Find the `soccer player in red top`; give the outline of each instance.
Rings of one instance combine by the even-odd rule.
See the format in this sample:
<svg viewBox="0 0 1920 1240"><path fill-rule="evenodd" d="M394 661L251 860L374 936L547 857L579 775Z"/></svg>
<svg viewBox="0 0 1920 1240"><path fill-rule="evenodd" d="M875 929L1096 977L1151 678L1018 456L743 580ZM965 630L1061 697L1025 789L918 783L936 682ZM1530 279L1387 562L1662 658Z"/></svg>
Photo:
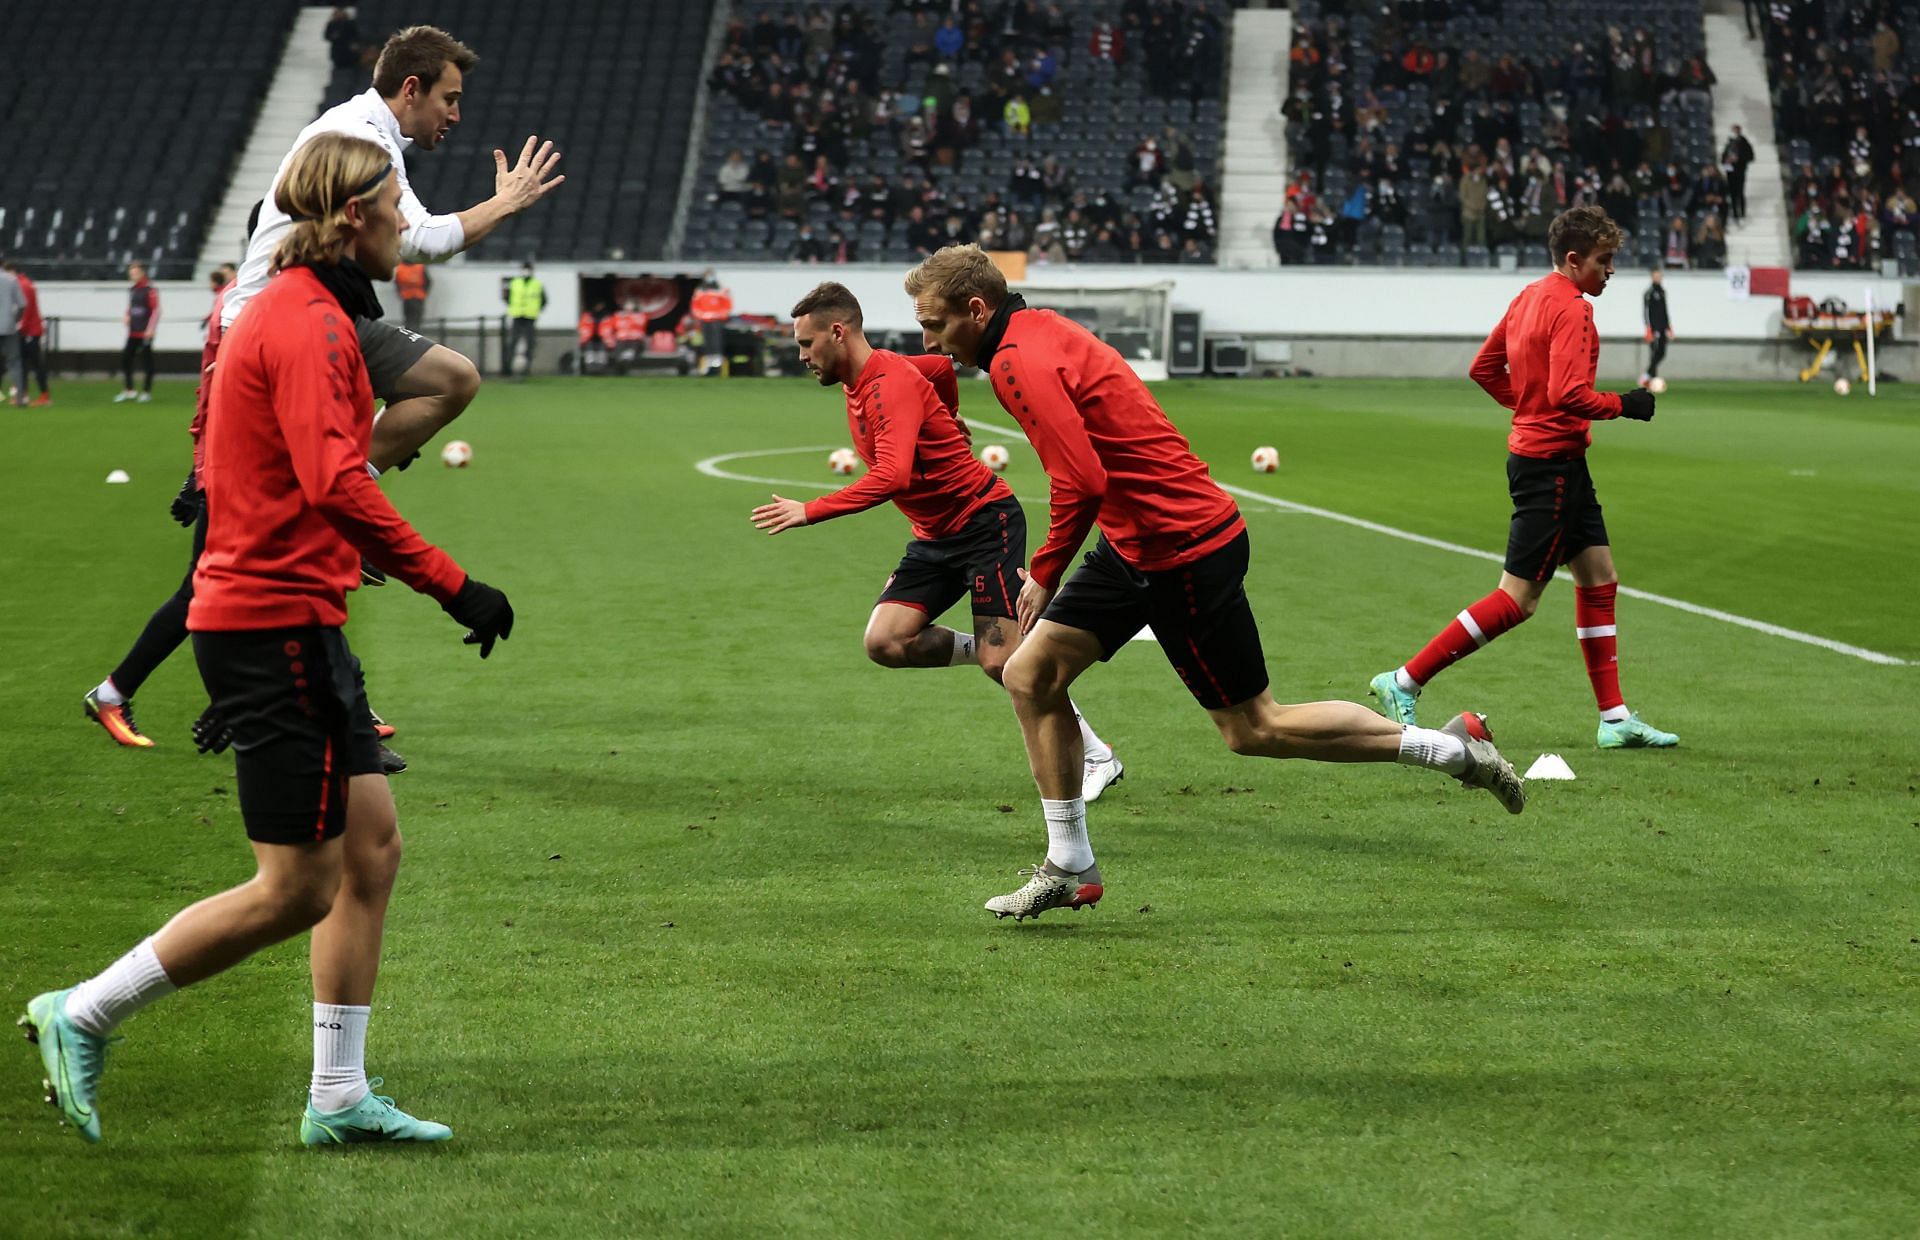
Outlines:
<svg viewBox="0 0 1920 1240"><path fill-rule="evenodd" d="M997 400L1022 426L1052 482L1050 529L1023 577L1016 615L1027 638L1003 671L1016 710L1048 827L1048 855L1019 890L987 901L988 911L1023 919L1057 907L1083 907L1104 895L1074 777L1080 756L1066 691L1075 678L1150 625L1165 654L1234 753L1343 762L1398 762L1442 769L1472 787L1488 788L1514 814L1524 807L1524 786L1493 744L1482 718L1466 713L1439 730L1396 726L1355 702L1279 705L1270 692L1258 630L1244 590L1250 545L1242 516L1121 356L1079 325L1050 311L1028 309L977 245L940 249L908 274L906 286L929 346L988 372ZM1100 537L1072 577L1061 584L1073 555L1096 526Z"/></svg>
<svg viewBox="0 0 1920 1240"><path fill-rule="evenodd" d="M886 667L939 667L975 664L997 683L1021 639L1014 612L1016 582L1026 554L1024 513L1006 482L970 454L970 431L958 415L958 386L950 359L936 354L909 357L872 347L864 335L861 307L846 286L829 281L816 287L791 310L799 356L824 386L840 385L845 393L850 435L869 472L851 485L804 504L777 496L751 513L756 527L772 534L872 508L891 500L910 521L914 538L881 592L865 631L865 650L872 661ZM1121 777L1125 768L1074 708L1084 751L1080 791L1090 802ZM970 595L974 631L965 633L933 623L940 615Z"/></svg>
<svg viewBox="0 0 1920 1240"><path fill-rule="evenodd" d="M1507 471L1513 508L1504 568L1496 589L1464 610L1404 666L1374 677L1369 688L1389 718L1411 725L1421 690L1440 672L1530 617L1558 567L1569 567L1576 587L1576 631L1600 715L1597 742L1600 748L1671 748L1679 739L1642 721L1624 702L1619 683L1615 610L1617 577L1602 512L1585 459L1593 421L1623 417L1650 422L1656 401L1652 392L1601 393L1594 389L1600 343L1587 297L1602 295L1623 235L1602 208L1577 206L1562 213L1550 224L1549 243L1556 270L1528 286L1516 297L1475 358L1469 374L1501 406L1513 411Z"/></svg>
<svg viewBox="0 0 1920 1240"><path fill-rule="evenodd" d="M305 1143L447 1139L447 1126L416 1120L370 1092L364 1066L364 1042L387 907L401 853L394 804L374 754L373 730L356 663L341 631L362 553L443 605L485 655L511 632L513 616L505 595L474 580L397 515L365 470L374 402L353 321L375 301L371 278L391 279L403 224L390 159L376 143L328 133L302 147L276 189L277 204L296 220L275 252L276 274L223 340L207 427L204 463L209 525L189 620L216 727L232 736L240 810L258 867L251 881L192 905L91 980L33 998L21 1022L40 1049L52 1100L87 1141L101 1138L96 1098L106 1045L116 1025L155 999L219 973L263 948L311 929L315 1068L300 1135Z"/></svg>
<svg viewBox="0 0 1920 1240"><path fill-rule="evenodd" d="M34 407L45 407L51 405L48 362L44 347L44 321L39 306L36 287L31 278L21 271L13 259L0 260L0 269L12 274L19 283L25 303L19 326L23 368L35 381L40 394L31 402ZM24 383L17 396L21 404L27 403Z"/></svg>
<svg viewBox="0 0 1920 1240"><path fill-rule="evenodd" d="M155 369L153 343L160 316L160 301L158 292L148 277L148 270L144 262L129 263L129 308L122 314L128 331L122 357L125 387L114 399L116 403L129 401L150 402ZM144 359L144 387L136 390L134 377L135 363Z"/></svg>

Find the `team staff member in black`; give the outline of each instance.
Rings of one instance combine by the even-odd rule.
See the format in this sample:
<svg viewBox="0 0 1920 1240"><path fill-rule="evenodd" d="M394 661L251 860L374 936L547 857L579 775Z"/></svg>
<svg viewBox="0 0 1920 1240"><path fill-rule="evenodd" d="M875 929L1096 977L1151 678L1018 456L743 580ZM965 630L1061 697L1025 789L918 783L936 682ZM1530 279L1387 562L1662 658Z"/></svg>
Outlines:
<svg viewBox="0 0 1920 1240"><path fill-rule="evenodd" d="M130 295L129 306L124 315L127 333L122 359L125 387L114 399L116 403L130 401L149 402L155 373L153 342L160 316L160 300L157 290L150 281L146 264L136 262L129 264ZM136 390L134 376L136 361L144 364L144 387Z"/></svg>
<svg viewBox="0 0 1920 1240"><path fill-rule="evenodd" d="M276 205L294 221L275 253L276 274L223 339L205 437L204 478L209 527L188 619L215 729L231 734L242 817L258 863L253 879L184 910L94 979L34 997L21 1023L39 1046L54 1101L87 1140L101 1139L95 1099L108 1039L116 1026L149 1002L227 969L262 948L311 929L315 1059L310 1098L299 1129L305 1143L445 1140L451 1129L413 1118L371 1092L364 1068L364 1039L401 842L357 666L341 631L363 553L402 581L440 601L485 656L512 631L513 612L504 594L472 579L446 554L422 540L389 504L364 469L374 401L353 322L376 301L370 279L391 279L402 229L398 182L386 151L364 138L325 133L301 148L276 187Z"/></svg>
<svg viewBox="0 0 1920 1240"><path fill-rule="evenodd" d="M1639 381L1641 387L1646 387L1658 374L1658 368L1665 358L1669 341L1673 334L1671 321L1668 312L1662 270L1656 266L1650 273L1650 284L1643 296L1643 321L1646 339L1649 345L1649 362Z"/></svg>

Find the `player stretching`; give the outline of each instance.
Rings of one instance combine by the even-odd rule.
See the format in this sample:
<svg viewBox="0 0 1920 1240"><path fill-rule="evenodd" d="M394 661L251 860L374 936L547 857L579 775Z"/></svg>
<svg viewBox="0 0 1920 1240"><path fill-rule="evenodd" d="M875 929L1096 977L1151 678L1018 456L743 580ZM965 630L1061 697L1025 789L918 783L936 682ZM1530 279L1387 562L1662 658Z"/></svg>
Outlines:
<svg viewBox="0 0 1920 1240"><path fill-rule="evenodd" d="M398 516L364 470L374 401L351 323L376 297L369 278L390 279L403 227L399 186L386 153L373 142L326 134L303 148L277 186L278 209L300 219L277 250L279 274L228 334L215 384L203 455L209 526L189 619L214 729L232 736L241 815L258 864L251 881L188 907L95 978L32 998L20 1023L39 1048L48 1079L48 1097L89 1142L101 1139L97 1089L109 1040L119 1023L158 998L228 969L260 949L311 929L315 1064L300 1136L307 1143L446 1139L448 1127L417 1120L372 1093L364 1068L364 1043L387 906L401 854L394 804L379 762L363 686L341 628L362 553L443 605L485 655L513 629L506 596L475 581Z"/></svg>
<svg viewBox="0 0 1920 1240"><path fill-rule="evenodd" d="M995 915L1025 918L1055 907L1080 907L1099 901L1104 888L1088 838L1085 803L1075 795L1079 742L1066 690L1094 662L1109 659L1144 626L1151 626L1168 659L1236 754L1337 762L1395 762L1436 768L1493 793L1512 814L1524 809L1524 785L1496 749L1480 715L1463 714L1440 730L1395 725L1355 702L1278 705L1271 694L1257 627L1244 590L1250 547L1244 519L1121 356L1082 327L1049 311L1028 309L977 245L942 248L909 273L905 285L929 345L988 372L995 395L1026 433L1052 482L1051 528L1023 577L1016 613L1025 640L1004 670L1040 796L1050 846L1022 888L985 903ZM1063 589L1060 579L1087 533L1097 525L1100 538Z"/></svg>
<svg viewBox="0 0 1920 1240"><path fill-rule="evenodd" d="M1389 718L1413 724L1417 697L1434 676L1530 617L1558 566L1567 564L1576 584L1576 631L1600 714L1598 745L1602 748L1671 747L1679 738L1650 726L1626 707L1619 685L1615 609L1617 578L1601 509L1585 460L1592 420L1622 417L1651 421L1656 397L1645 389L1616 394L1594 391L1599 344L1588 297L1603 293L1623 234L1601 208L1577 206L1560 214L1550 225L1549 243L1556 271L1529 285L1516 297L1479 352L1469 373L1500 405L1514 412L1506 473L1514 506L1505 561L1498 588L1463 611L1406 664L1373 677L1370 688Z"/></svg>
<svg viewBox="0 0 1920 1240"><path fill-rule="evenodd" d="M549 141L535 150L537 138L529 136L517 163L509 170L504 153L496 149L495 196L456 214L430 215L410 188L402 154L408 144L433 151L459 121L465 74L479 62L476 54L445 32L430 26L414 26L397 32L386 42L374 67L372 88L326 111L302 130L274 178L234 287L226 297L221 317L228 328L266 284L275 251L291 222L276 205L276 189L301 147L318 134L342 133L373 141L387 153L402 194L401 208L406 224L402 254L413 261L440 262L474 245L512 215L533 205L566 178L546 179L560 158ZM480 373L468 358L413 332L382 322L377 304L354 322L375 395L386 404L372 435L369 461L376 472L408 464L422 446L463 411L480 389Z"/></svg>
<svg viewBox="0 0 1920 1240"><path fill-rule="evenodd" d="M862 311L846 287L830 282L818 286L791 310L799 355L823 386L842 385L853 443L870 470L862 480L805 504L777 496L752 512L753 523L770 534L870 509L890 499L910 520L914 537L877 601L864 634L867 655L887 667L940 667L976 664L997 683L1021 639L1014 617L1014 584L1025 557L1025 515L1007 484L969 454L970 434L958 414L958 387L950 360L937 354L911 358L872 347L864 336ZM1123 775L1123 765L1074 709L1084 752L1080 796L1091 802ZM975 631L968 635L932 622L970 593Z"/></svg>

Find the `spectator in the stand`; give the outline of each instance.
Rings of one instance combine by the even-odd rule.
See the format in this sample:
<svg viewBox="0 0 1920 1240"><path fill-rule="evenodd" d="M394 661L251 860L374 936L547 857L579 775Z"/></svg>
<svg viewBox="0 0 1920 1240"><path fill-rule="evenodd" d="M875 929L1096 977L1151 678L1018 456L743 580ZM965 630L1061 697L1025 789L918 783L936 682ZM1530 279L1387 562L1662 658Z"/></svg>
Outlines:
<svg viewBox="0 0 1920 1240"><path fill-rule="evenodd" d="M1664 234L1663 253L1666 266L1677 269L1684 269L1690 266L1692 247L1686 219L1683 215L1676 214L1671 217Z"/></svg>
<svg viewBox="0 0 1920 1240"><path fill-rule="evenodd" d="M785 258L791 262L814 263L821 262L825 256L825 248L823 240L815 234L814 226L811 221L802 221L793 239L789 244Z"/></svg>
<svg viewBox="0 0 1920 1240"><path fill-rule="evenodd" d="M1158 186L1165 169L1165 157L1156 138L1150 136L1143 139L1134 149L1129 158L1127 185L1130 189L1137 186Z"/></svg>
<svg viewBox="0 0 1920 1240"><path fill-rule="evenodd" d="M1127 39L1124 29L1104 17L1094 23L1088 44L1089 56L1096 66L1116 67L1125 63L1127 54Z"/></svg>
<svg viewBox="0 0 1920 1240"><path fill-rule="evenodd" d="M1217 233L1214 209L1203 185L1195 184L1188 193L1184 216L1181 222L1181 232L1186 239L1197 239L1205 245L1210 253Z"/></svg>
<svg viewBox="0 0 1920 1240"><path fill-rule="evenodd" d="M330 63L335 70L357 70L361 68L364 40L352 9L344 5L333 8L323 35L330 48Z"/></svg>
<svg viewBox="0 0 1920 1240"><path fill-rule="evenodd" d="M1162 232L1156 234L1150 247L1142 257L1142 262L1150 264L1173 264L1178 262L1179 252L1170 234Z"/></svg>
<svg viewBox="0 0 1920 1240"><path fill-rule="evenodd" d="M1036 47L1026 61L1024 78L1028 87L1036 91L1041 88L1051 85L1058 73L1058 63L1050 51L1043 47Z"/></svg>
<svg viewBox="0 0 1920 1240"><path fill-rule="evenodd" d="M1693 212L1706 211L1720 218L1724 226L1727 213L1728 184L1718 164L1708 164L1703 166L1693 186L1690 203Z"/></svg>
<svg viewBox="0 0 1920 1240"><path fill-rule="evenodd" d="M1800 266L1825 266L1830 256L1832 229L1828 221L1825 206L1816 198L1809 203L1797 218L1793 227L1793 237L1800 245Z"/></svg>
<svg viewBox="0 0 1920 1240"><path fill-rule="evenodd" d="M774 192L775 206L779 214L788 218L797 218L805 206L807 190L807 171L797 152L789 152L785 157L776 175Z"/></svg>
<svg viewBox="0 0 1920 1240"><path fill-rule="evenodd" d="M1087 263L1118 263L1124 261L1124 255L1110 228L1102 226L1096 230L1086 246L1083 257Z"/></svg>
<svg viewBox="0 0 1920 1240"><path fill-rule="evenodd" d="M1489 243L1488 221L1490 188L1484 167L1477 161L1468 166L1461 174L1457 192L1461 242L1463 246L1486 248Z"/></svg>
<svg viewBox="0 0 1920 1240"><path fill-rule="evenodd" d="M1743 222L1746 216L1746 179L1748 169L1755 159L1755 150L1738 125L1734 125L1721 152L1720 160L1727 184L1727 197L1731 220L1736 223Z"/></svg>
<svg viewBox="0 0 1920 1240"><path fill-rule="evenodd" d="M1876 22L1874 31L1869 40L1871 52L1871 63L1874 73L1892 73L1901 48L1901 41L1898 35L1884 19Z"/></svg>
<svg viewBox="0 0 1920 1240"><path fill-rule="evenodd" d="M721 201L741 202L745 199L747 188L752 176L752 167L746 159L743 151L734 149L716 172L716 182L718 197Z"/></svg>
<svg viewBox="0 0 1920 1240"><path fill-rule="evenodd" d="M1916 235L1916 229L1920 227L1920 207L1912 195L1902 186L1896 186L1883 205L1882 217L1886 231L1895 235L1904 234L1911 238Z"/></svg>
<svg viewBox="0 0 1920 1240"><path fill-rule="evenodd" d="M1210 263L1213 259L1210 251L1197 237L1189 236L1183 241L1178 260L1181 264L1194 265Z"/></svg>
<svg viewBox="0 0 1920 1240"><path fill-rule="evenodd" d="M1059 92L1049 85L1028 98L1032 115L1032 124L1036 131L1044 132L1061 123L1064 118L1064 100Z"/></svg>
<svg viewBox="0 0 1920 1240"><path fill-rule="evenodd" d="M1710 213L1705 216L1695 234L1692 256L1692 265L1697 269L1720 269L1725 267L1727 251L1723 224L1719 215Z"/></svg>
<svg viewBox="0 0 1920 1240"><path fill-rule="evenodd" d="M1006 215L1000 233L1000 243L1002 248L1013 251L1027 251L1033 243L1033 233L1017 211L1009 211Z"/></svg>
<svg viewBox="0 0 1920 1240"><path fill-rule="evenodd" d="M1061 242L1067 261L1079 262L1084 258L1092 238L1092 233L1085 215L1077 208L1069 208L1060 228Z"/></svg>
<svg viewBox="0 0 1920 1240"><path fill-rule="evenodd" d="M966 37L956 18L950 14L941 24L933 35L933 44L936 52L943 59L950 62L958 61L966 46Z"/></svg>

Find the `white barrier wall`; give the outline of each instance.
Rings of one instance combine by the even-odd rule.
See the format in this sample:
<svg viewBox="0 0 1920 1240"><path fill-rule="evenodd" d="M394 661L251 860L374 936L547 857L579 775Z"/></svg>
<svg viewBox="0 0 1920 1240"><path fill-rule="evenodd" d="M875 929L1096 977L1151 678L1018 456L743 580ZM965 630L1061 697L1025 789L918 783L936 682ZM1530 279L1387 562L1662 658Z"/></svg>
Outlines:
<svg viewBox="0 0 1920 1240"><path fill-rule="evenodd" d="M1202 310L1206 332L1276 337L1364 336L1419 339L1482 337L1533 273L1410 269L1300 268L1248 272L1172 266L1065 266L1031 268L1029 283L1039 286L1120 286L1172 280L1174 306ZM717 267L740 312L780 316L818 280L839 280L860 298L870 328L900 332L914 328L911 304L900 287L905 268L897 265L798 266L771 264ZM1776 297L1731 301L1724 272L1677 272L1666 275L1670 311L1679 340L1770 341L1780 336L1781 303ZM41 312L63 319L59 344L64 351L118 349L124 338L121 315L129 297L125 284L40 282ZM504 312L500 280L517 272L516 265L454 262L433 268L428 318L498 317ZM614 264L550 264L537 271L548 287L549 304L540 324L544 330L569 330L578 318L577 274L698 271L699 264L661 261ZM197 350L211 295L204 283L161 283L162 318L155 346L162 350ZM1832 295L1857 308L1871 285L1876 306L1899 305L1903 284L1858 273L1794 273L1793 291L1820 300ZM1641 335L1640 296L1648 281L1644 272L1621 271L1609 291L1595 302L1596 321L1604 339L1638 339ZM398 304L389 285L381 287L391 315L398 319Z"/></svg>

